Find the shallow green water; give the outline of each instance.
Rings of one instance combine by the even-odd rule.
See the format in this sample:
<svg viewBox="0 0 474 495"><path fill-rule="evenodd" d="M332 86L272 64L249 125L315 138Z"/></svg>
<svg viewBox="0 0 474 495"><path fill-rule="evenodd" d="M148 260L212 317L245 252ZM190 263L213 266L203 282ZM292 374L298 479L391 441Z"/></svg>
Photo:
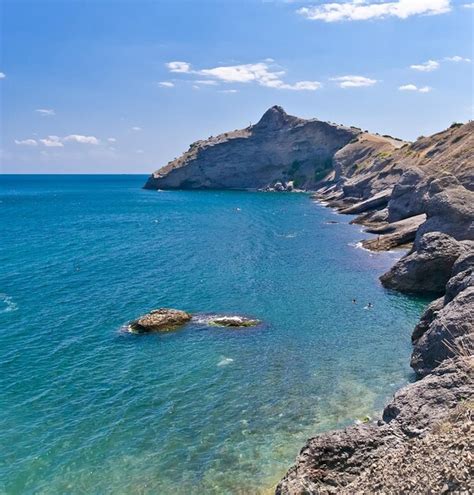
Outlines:
<svg viewBox="0 0 474 495"><path fill-rule="evenodd" d="M354 246L362 236L357 227L347 225L349 218L338 216L302 195L231 192L153 192L140 189L145 177L131 176L26 177L2 176L0 212L3 239L0 250L0 346L2 357L0 420L0 490L10 494L45 494L84 493L143 494L262 493L271 488L292 462L306 438L326 429L340 427L381 409L392 393L409 379L410 333L424 302L383 290L377 279L394 261L396 254L371 254ZM153 308L163 306L177 307L197 313L244 314L264 320L263 326L235 331L195 323L170 334L139 336L124 333L121 328L129 320ZM372 311L363 309L368 301L374 304Z"/></svg>

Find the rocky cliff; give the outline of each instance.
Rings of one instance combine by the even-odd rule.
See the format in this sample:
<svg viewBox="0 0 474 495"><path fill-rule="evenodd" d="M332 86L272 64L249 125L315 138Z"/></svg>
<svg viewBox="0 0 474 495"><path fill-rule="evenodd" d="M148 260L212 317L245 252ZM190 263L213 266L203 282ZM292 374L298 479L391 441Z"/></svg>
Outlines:
<svg viewBox="0 0 474 495"><path fill-rule="evenodd" d="M376 235L362 244L373 251L402 247L409 250L380 280L388 290L431 295L437 298L427 307L412 335L413 349L411 365L419 380L399 390L378 421L319 435L307 441L296 461L275 490L278 495L342 493L474 493L472 466L474 384L473 380L474 322L474 123L456 124L437 134L408 143L386 136L373 135L355 128L289 116L279 107L271 107L256 125L195 143L179 158L153 174L144 187L155 189L189 188L194 189L216 188L290 190L289 185L315 192L312 197L345 214L358 215L351 221L365 226L366 231Z"/></svg>
<svg viewBox="0 0 474 495"><path fill-rule="evenodd" d="M382 417L376 422L322 434L309 440L291 468L275 490L278 495L341 493L472 493L472 478L473 413L474 319L474 123L462 125L456 124L445 131L404 146L383 156L366 151L368 145L361 138L336 153L334 180L321 186L314 196L343 213L359 215L353 220L379 236L364 242L367 248L381 250L402 246L411 248L380 280L388 289L411 293L432 294L438 297L427 307L412 335L413 349L411 365L419 380L401 389L384 410Z"/></svg>
<svg viewBox="0 0 474 495"><path fill-rule="evenodd" d="M360 129L332 124L314 119L307 120L289 115L279 106L275 106L266 111L258 123L241 130L229 132L204 140L193 143L183 155L152 174L144 187L151 189L246 189L254 190L271 187L276 183L284 183L293 182L295 187L303 189L312 189L333 171L333 160L335 153L363 133ZM402 142L374 136L373 152L394 149L395 145L402 146Z"/></svg>

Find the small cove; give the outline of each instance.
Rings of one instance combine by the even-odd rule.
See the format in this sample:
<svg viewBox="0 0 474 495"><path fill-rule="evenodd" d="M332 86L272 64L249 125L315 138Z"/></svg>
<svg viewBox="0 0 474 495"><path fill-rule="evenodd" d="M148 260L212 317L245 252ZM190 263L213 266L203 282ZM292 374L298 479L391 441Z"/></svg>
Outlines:
<svg viewBox="0 0 474 495"><path fill-rule="evenodd" d="M4 241L0 251L2 382L0 442L4 453L1 477L8 493L266 493L287 469L305 440L318 432L350 424L380 411L390 395L412 377L409 367L410 333L426 301L388 292L377 281L402 253L372 253L353 247L361 238L360 227L347 225L350 218L337 215L303 195L213 191L199 192L158 192L141 190L145 176L2 176L0 199ZM235 330L191 324L176 332L142 336L124 334L120 329L129 320L160 305L174 307L200 314L243 314L263 320L262 327ZM363 309L370 301L374 308Z"/></svg>

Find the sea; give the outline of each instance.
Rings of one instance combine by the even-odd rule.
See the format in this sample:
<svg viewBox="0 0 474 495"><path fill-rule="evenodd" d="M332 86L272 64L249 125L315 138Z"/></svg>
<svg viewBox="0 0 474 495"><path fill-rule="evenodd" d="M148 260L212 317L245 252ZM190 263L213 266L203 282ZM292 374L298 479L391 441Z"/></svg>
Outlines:
<svg viewBox="0 0 474 495"><path fill-rule="evenodd" d="M339 215L303 194L224 191L144 191L145 175L4 175L0 177L0 493L12 494L269 494L291 465L306 440L317 433L378 418L393 392L414 378L409 368L410 334L427 301L383 289L378 279L404 252L372 253L360 248L359 240L370 236L348 222L354 217ZM179 330L162 333L131 335L126 324L138 316L162 306L191 311L194 320ZM224 328L207 325L209 315L241 315L259 319L263 323L253 328Z"/></svg>

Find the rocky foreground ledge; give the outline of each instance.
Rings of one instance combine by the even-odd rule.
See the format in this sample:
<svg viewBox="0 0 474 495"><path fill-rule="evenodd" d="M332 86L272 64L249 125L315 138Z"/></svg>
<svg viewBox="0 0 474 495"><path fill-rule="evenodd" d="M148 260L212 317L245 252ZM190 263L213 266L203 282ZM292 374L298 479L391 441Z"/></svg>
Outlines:
<svg viewBox="0 0 474 495"><path fill-rule="evenodd" d="M319 435L307 441L293 466L275 489L277 495L309 494L408 493L474 493L473 453L474 437L472 422L474 407L474 122L452 125L449 129L428 137L421 137L413 143L315 119L306 120L288 115L280 106L268 110L256 125L193 143L187 152L150 176L145 187L151 189L243 189L273 191L307 190L314 192L314 198L344 214L357 215L352 221L376 236L363 241L364 247L373 250L403 248L409 251L380 280L387 289L417 294L431 294L435 299L426 309L412 335L414 347L410 362L419 380L401 389L387 406L379 421Z"/></svg>

